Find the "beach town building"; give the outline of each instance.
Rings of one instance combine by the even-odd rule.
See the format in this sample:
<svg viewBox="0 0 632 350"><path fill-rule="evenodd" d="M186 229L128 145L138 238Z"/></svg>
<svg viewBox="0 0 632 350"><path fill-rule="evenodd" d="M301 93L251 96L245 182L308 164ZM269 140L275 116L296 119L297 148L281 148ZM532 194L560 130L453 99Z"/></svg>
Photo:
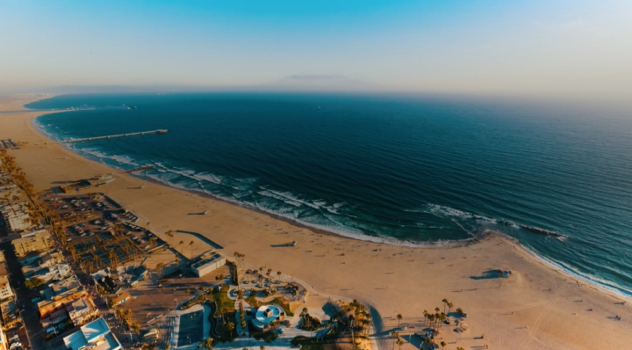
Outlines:
<svg viewBox="0 0 632 350"><path fill-rule="evenodd" d="M45 317L53 311L62 307L66 304L71 303L87 295L87 292L74 275L68 278L51 284L48 288L41 292L44 299L37 304L41 318Z"/></svg>
<svg viewBox="0 0 632 350"><path fill-rule="evenodd" d="M15 249L16 255L19 258L26 257L29 253L34 252L48 251L52 246L52 242L51 237L49 232L45 230L40 230L33 232L23 234L21 238L13 240L12 243Z"/></svg>
<svg viewBox="0 0 632 350"><path fill-rule="evenodd" d="M131 296L128 292L124 292L119 295L111 299L111 307L117 306L128 301L131 297Z"/></svg>
<svg viewBox="0 0 632 350"><path fill-rule="evenodd" d="M14 328L12 327L17 326L20 321L20 317L18 313L16 304L13 299L8 299L10 300L0 303L0 311L2 315L2 320L4 330Z"/></svg>
<svg viewBox="0 0 632 350"><path fill-rule="evenodd" d="M13 297L14 295L13 291L9 283L7 270L6 267L6 263L4 259L4 254L0 252L0 300L4 300Z"/></svg>
<svg viewBox="0 0 632 350"><path fill-rule="evenodd" d="M211 250L204 253L194 260L198 260L191 265L191 269L199 278L225 265L227 260L222 256L214 251Z"/></svg>
<svg viewBox="0 0 632 350"><path fill-rule="evenodd" d="M5 273L4 275L0 275L0 300L3 300L11 298L15 295L14 294L9 283L8 277Z"/></svg>
<svg viewBox="0 0 632 350"><path fill-rule="evenodd" d="M79 299L71 303L66 304L66 311L70 319L76 327L83 324L90 319L98 315L99 312L91 298L88 296Z"/></svg>
<svg viewBox="0 0 632 350"><path fill-rule="evenodd" d="M260 331L265 331L271 327L272 322L282 322L285 318L285 312L280 306L273 304L261 306L256 312L255 317L250 321L254 327Z"/></svg>
<svg viewBox="0 0 632 350"><path fill-rule="evenodd" d="M53 266L56 264L64 262L65 260L62 254L57 251L53 251L49 252L33 252L29 253L24 257L18 260L21 266L31 266L33 265L43 267L48 267Z"/></svg>
<svg viewBox="0 0 632 350"><path fill-rule="evenodd" d="M22 203L9 205L2 207L2 215L10 231L24 231L29 229L33 226L30 219L28 212L26 208L26 202Z"/></svg>
<svg viewBox="0 0 632 350"><path fill-rule="evenodd" d="M67 263L61 263L50 266L43 267L35 266L26 266L22 268L23 274L27 281L34 278L38 278L43 281L46 282L53 280L62 280L71 273L71 269Z"/></svg>
<svg viewBox="0 0 632 350"><path fill-rule="evenodd" d="M111 331L105 320L101 317L83 326L81 326L79 331L71 334L63 339L65 345L68 350L117 350L122 349L121 344Z"/></svg>

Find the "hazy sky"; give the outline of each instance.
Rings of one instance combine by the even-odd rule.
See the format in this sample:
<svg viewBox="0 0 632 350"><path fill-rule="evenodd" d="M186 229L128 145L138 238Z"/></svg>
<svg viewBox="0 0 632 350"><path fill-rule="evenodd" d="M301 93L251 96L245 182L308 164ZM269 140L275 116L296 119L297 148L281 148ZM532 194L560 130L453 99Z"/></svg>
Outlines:
<svg viewBox="0 0 632 350"><path fill-rule="evenodd" d="M404 1L295 0L289 1L211 1L0 1L0 92L32 90L62 85L207 86L351 90L409 91L516 95L589 96L629 99L632 94L632 0L490 1L460 0Z"/></svg>

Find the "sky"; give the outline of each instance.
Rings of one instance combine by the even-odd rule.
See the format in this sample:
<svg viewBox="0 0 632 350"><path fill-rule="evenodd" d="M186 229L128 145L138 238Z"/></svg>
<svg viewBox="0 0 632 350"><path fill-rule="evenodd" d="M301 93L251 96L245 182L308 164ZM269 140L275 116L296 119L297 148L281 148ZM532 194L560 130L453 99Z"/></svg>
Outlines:
<svg viewBox="0 0 632 350"><path fill-rule="evenodd" d="M372 0L265 1L261 0L151 1L0 1L0 93L50 90L60 86L105 86L176 89L226 89L408 92L608 99L626 101L632 96L632 0L607 0L509 1L445 0L422 1Z"/></svg>

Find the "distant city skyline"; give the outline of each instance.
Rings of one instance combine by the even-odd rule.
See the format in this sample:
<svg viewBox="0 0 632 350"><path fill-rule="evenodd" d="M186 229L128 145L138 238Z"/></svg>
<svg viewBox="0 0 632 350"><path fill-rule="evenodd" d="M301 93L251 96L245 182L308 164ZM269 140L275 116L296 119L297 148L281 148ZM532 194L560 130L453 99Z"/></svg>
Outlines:
<svg viewBox="0 0 632 350"><path fill-rule="evenodd" d="M63 87L102 86L127 90L206 90L408 92L515 96L558 98L589 98L626 102L632 92L629 81L632 76L632 25L628 20L632 14L632 2L612 0L581 0L512 2L502 1L326 1L315 2L275 1L197 1L177 3L164 1L111 1L104 3L82 2L0 1L0 93L63 91Z"/></svg>

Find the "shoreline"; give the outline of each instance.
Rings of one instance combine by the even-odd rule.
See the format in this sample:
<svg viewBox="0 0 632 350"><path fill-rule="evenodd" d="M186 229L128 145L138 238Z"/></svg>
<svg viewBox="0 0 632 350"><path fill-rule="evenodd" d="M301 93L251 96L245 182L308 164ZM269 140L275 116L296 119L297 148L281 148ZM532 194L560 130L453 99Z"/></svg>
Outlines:
<svg viewBox="0 0 632 350"><path fill-rule="evenodd" d="M335 236L347 239L363 242L370 242L378 244L386 244L395 246L427 248L445 248L460 247L475 244L485 239L489 232L500 233L493 231L484 231L471 237L457 240L435 241L421 241L403 240L393 237L373 236L362 233L358 233L357 235L341 233L292 220L275 213L251 206L246 204L196 190L176 186L166 181L162 181L151 178L147 176L131 173L127 174L142 181L145 181L170 188L183 191L206 198L219 201L263 214L275 219L289 223L295 226L308 229L322 234ZM45 114L31 117L31 124L38 133L50 141L58 143L66 150L85 159L105 166L111 169L112 172L125 171L125 169L119 169L104 162L93 159L60 143L55 136L46 132L36 120ZM66 110L64 111L50 111L53 112L73 112L73 110ZM36 110L28 109L29 112L39 112Z"/></svg>
<svg viewBox="0 0 632 350"><path fill-rule="evenodd" d="M458 240L438 241L417 241L403 240L392 237L371 236L361 233L357 235L344 234L298 222L267 211L238 202L228 200L224 198L192 189L180 188L172 184L141 175L130 173L128 175L142 181L153 183L157 185L185 192L212 200L218 201L256 212L274 219L279 220L300 228L304 228L319 234L337 237L354 241L388 245L398 247L404 247L430 249L448 249L475 245L492 237L499 237L508 241L553 270L570 278L576 279L594 288L618 298L625 299L632 303L632 291L628 291L621 287L608 284L613 282L597 280L574 270L539 253L513 237L499 231L485 230L472 237ZM41 116L54 113L72 112L75 110L47 110L41 111L23 107L28 112L45 112L45 114L35 116L30 119L31 125L40 135L52 142L59 142L53 135L46 133L37 120ZM106 166L114 172L123 171L105 163L85 156L79 152L60 144L62 148L89 161Z"/></svg>
<svg viewBox="0 0 632 350"><path fill-rule="evenodd" d="M357 236L347 235L304 224L258 208L253 207L237 202L233 202L223 198L191 189L180 188L146 176L129 173L130 176L142 181L150 182L165 187L190 193L195 195L233 205L262 214L287 223L294 226L307 229L319 234L328 235L360 242L368 242L403 247L409 247L429 249L447 249L477 244L494 236L507 240L550 268L555 271L574 279L577 279L592 287L616 297L632 301L632 292L619 287L612 286L575 271L538 253L515 238L497 231L486 230L470 238L458 240L418 242L398 239L393 237L383 237L361 234ZM46 110L42 111L24 108L28 112L45 112L45 114L34 116L30 120L32 127L42 136L52 142L60 142L52 137L55 136L46 133L36 119L47 114L70 112L75 110ZM114 172L123 171L107 164L85 156L69 148L64 144L60 144L62 148L87 160L106 166Z"/></svg>
<svg viewBox="0 0 632 350"><path fill-rule="evenodd" d="M609 329L611 348L625 348L632 340L632 308L618 304L622 297L602 286L588 283L561 267L557 267L511 237L491 233L476 242L454 246L413 247L385 242L376 243L302 226L293 221L242 206L194 191L186 191L129 174L116 174L117 181L98 191L106 192L149 224L152 230L161 236L166 229L179 229L197 232L222 245L227 253L235 251L246 253L248 262L256 266L269 266L304 281L320 292L359 300L376 310L376 339L381 346L391 346L392 340L382 334L397 326L396 313L403 313L406 325L417 325L424 309L431 310L446 297L467 311L470 331L458 336L459 342L467 348L487 345L491 348L508 348L539 349L545 347L559 349L592 349L602 345L600 337L594 337L594 326ZM21 150L13 151L18 161L37 188L49 188L53 182L66 178L73 179L110 171L113 167L85 157L55 143L38 131L32 121L39 116L60 111L42 112L25 110L17 114L0 116L0 139L8 136L27 143ZM487 270L495 268L514 272L509 279L489 279L482 277ZM299 241L298 248L273 248L276 241ZM191 212L199 212L210 210L207 216L185 216ZM142 192L129 189L141 184L148 185ZM622 316L622 321L607 320L615 314ZM405 344L403 350L413 350L412 344Z"/></svg>

